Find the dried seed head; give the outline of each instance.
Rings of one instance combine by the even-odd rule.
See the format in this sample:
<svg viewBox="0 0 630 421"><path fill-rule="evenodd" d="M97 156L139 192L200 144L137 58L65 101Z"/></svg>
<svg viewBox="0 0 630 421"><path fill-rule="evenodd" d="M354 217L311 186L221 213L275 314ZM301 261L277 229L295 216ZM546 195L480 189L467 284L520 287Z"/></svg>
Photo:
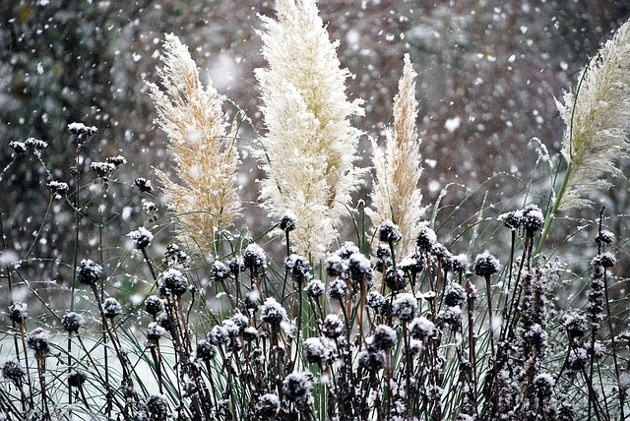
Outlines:
<svg viewBox="0 0 630 421"><path fill-rule="evenodd" d="M135 249L143 249L149 246L153 238L153 234L148 230L144 227L139 227L138 229L130 232L127 235L130 239Z"/></svg>
<svg viewBox="0 0 630 421"><path fill-rule="evenodd" d="M60 182L55 180L50 180L47 184L48 189L52 192L56 199L60 199L65 196L66 196L69 190L69 188L68 184L64 182Z"/></svg>
<svg viewBox="0 0 630 421"><path fill-rule="evenodd" d="M230 339L229 338L229 333L224 326L216 325L210 331L207 336L209 342L214 345L217 346L228 343Z"/></svg>
<svg viewBox="0 0 630 421"><path fill-rule="evenodd" d="M417 246L421 251L426 253L430 251L433 245L437 240L436 233L430 228L426 225L422 225L419 230L417 237Z"/></svg>
<svg viewBox="0 0 630 421"><path fill-rule="evenodd" d="M386 351L392 349L396 345L397 341L397 336L394 330L390 326L381 324L382 325L377 325L371 338L370 347L376 350L382 350Z"/></svg>
<svg viewBox="0 0 630 421"><path fill-rule="evenodd" d="M390 221L383 221L378 228L379 240L383 242L391 243L395 243L399 241L402 237L402 235L399 227Z"/></svg>
<svg viewBox="0 0 630 421"><path fill-rule="evenodd" d="M9 146L13 149L16 154L20 154L26 151L26 146L24 142L13 141L9 141Z"/></svg>
<svg viewBox="0 0 630 421"><path fill-rule="evenodd" d="M26 373L18 361L6 361L2 368L2 374L4 378L12 382L17 386L21 386L22 380Z"/></svg>
<svg viewBox="0 0 630 421"><path fill-rule="evenodd" d="M188 255L183 251L180 248L177 244L172 243L167 245L163 260L162 261L167 267L172 268L179 269L183 269L187 268Z"/></svg>
<svg viewBox="0 0 630 421"><path fill-rule="evenodd" d="M342 259L345 260L349 259L351 255L356 253L360 253L360 250L353 242L349 241L345 241L341 246L335 253L336 254Z"/></svg>
<svg viewBox="0 0 630 421"><path fill-rule="evenodd" d="M278 413L280 409L280 401L277 395L271 393L267 393L260 397L256 404L256 411L257 415L263 419L267 419L275 417Z"/></svg>
<svg viewBox="0 0 630 421"><path fill-rule="evenodd" d="M251 270L258 270L266 268L266 258L263 249L258 245L254 243L250 243L246 248L243 253L243 262L245 267Z"/></svg>
<svg viewBox="0 0 630 421"><path fill-rule="evenodd" d="M362 282L364 278L365 280L370 281L373 275L371 265L369 259L360 253L353 253L348 260L348 264L352 280L356 282Z"/></svg>
<svg viewBox="0 0 630 421"><path fill-rule="evenodd" d="M409 328L410 333L413 338L420 340L426 340L433 337L436 331L436 328L433 322L424 317L420 317L416 318L410 323Z"/></svg>
<svg viewBox="0 0 630 421"><path fill-rule="evenodd" d="M504 223L506 227L513 231L517 230L522 226L523 222L523 215L522 211L518 210L519 211L512 211L499 215L498 220Z"/></svg>
<svg viewBox="0 0 630 421"><path fill-rule="evenodd" d="M107 297L102 304L103 313L106 318L113 318L117 316L122 314L122 307L120 303L116 299L112 297Z"/></svg>
<svg viewBox="0 0 630 421"><path fill-rule="evenodd" d="M324 344L322 338L309 338L304 341L304 350L305 356L308 362L312 364L322 364L326 359L328 355L328 349Z"/></svg>
<svg viewBox="0 0 630 421"><path fill-rule="evenodd" d="M416 316L417 310L417 300L412 293L404 293L397 295L393 302L393 306L392 310L393 314L401 320L407 322L412 320Z"/></svg>
<svg viewBox="0 0 630 421"><path fill-rule="evenodd" d="M46 357L50 350L49 343L50 332L42 328L36 328L28 334L27 339L27 344L29 348L33 350L37 358L41 358Z"/></svg>
<svg viewBox="0 0 630 421"><path fill-rule="evenodd" d="M196 358L204 362L209 362L216 356L217 352L216 348L210 341L206 340L202 340L198 342L196 350Z"/></svg>
<svg viewBox="0 0 630 421"><path fill-rule="evenodd" d="M63 316L62 320L62 324L65 331L69 333L78 333L79 328L85 324L85 320L83 316L75 312L70 312Z"/></svg>
<svg viewBox="0 0 630 421"><path fill-rule="evenodd" d="M87 379L87 378L86 374L80 371L72 371L68 376L68 384L70 387L81 388L84 383Z"/></svg>
<svg viewBox="0 0 630 421"><path fill-rule="evenodd" d="M159 323L155 322L151 322L148 326L146 335L148 340L154 342L156 342L160 340L166 333L166 329L163 328Z"/></svg>
<svg viewBox="0 0 630 421"><path fill-rule="evenodd" d="M475 274L479 276L488 277L496 273L500 270L500 264L498 259L486 252L477 255L475 259L474 266L474 270Z"/></svg>
<svg viewBox="0 0 630 421"><path fill-rule="evenodd" d="M576 313L570 313L563 316L562 321L563 326L567 334L571 338L577 338L581 337L585 334L588 329L588 325L587 318Z"/></svg>
<svg viewBox="0 0 630 421"><path fill-rule="evenodd" d="M538 392L539 396L543 397L547 397L551 396L553 389L555 385L555 381L553 377L548 373L540 373L533 379L533 383L534 389Z"/></svg>
<svg viewBox="0 0 630 421"><path fill-rule="evenodd" d="M461 326L462 320L462 314L460 306L453 306L445 309L438 314L438 318L448 325L455 329Z"/></svg>
<svg viewBox="0 0 630 421"><path fill-rule="evenodd" d="M543 214L539 208L533 204L529 204L522 212L522 225L526 232L532 235L542 230L544 223L544 218Z"/></svg>
<svg viewBox="0 0 630 421"><path fill-rule="evenodd" d="M72 133L78 135L84 135L89 137L96 133L99 130L94 126L86 126L85 124L78 122L75 122L68 124L67 129Z"/></svg>
<svg viewBox="0 0 630 421"><path fill-rule="evenodd" d="M393 266L392 268L387 269L385 276L385 283L391 291L399 291L403 289L406 285L405 281L404 272L399 269L394 270Z"/></svg>
<svg viewBox="0 0 630 421"><path fill-rule="evenodd" d="M614 240L614 235L612 232L608 231L601 231L597 236L594 241L599 245L608 245L608 246L612 244Z"/></svg>
<svg viewBox="0 0 630 421"><path fill-rule="evenodd" d="M614 267L616 263L616 259L614 255L610 252L606 252L599 255L600 260L601 264L604 268L610 268Z"/></svg>
<svg viewBox="0 0 630 421"><path fill-rule="evenodd" d="M322 281L321 281L317 279L313 279L306 285L305 290L306 294L311 297L315 298L319 297L323 295L325 291L325 287Z"/></svg>
<svg viewBox="0 0 630 421"><path fill-rule="evenodd" d="M347 263L345 261L339 254L332 254L326 258L325 263L325 268L328 276L333 278L340 277L345 277L348 269Z"/></svg>
<svg viewBox="0 0 630 421"><path fill-rule="evenodd" d="M382 306L385 302L386 301L382 294L381 295L378 291L372 290L370 290L367 295L366 301L366 305L369 307L374 309Z"/></svg>
<svg viewBox="0 0 630 421"><path fill-rule="evenodd" d="M304 402L309 397L313 384L313 375L309 372L293 372L284 379L282 384L283 398L291 402L297 403Z"/></svg>
<svg viewBox="0 0 630 421"><path fill-rule="evenodd" d="M31 149L42 150L48 147L48 143L42 140L34 138L29 138L25 141L25 145Z"/></svg>
<svg viewBox="0 0 630 421"><path fill-rule="evenodd" d="M384 368L386 359L384 351L380 350L364 350L358 353L358 361L360 366L366 370L372 372L376 372Z"/></svg>
<svg viewBox="0 0 630 421"><path fill-rule="evenodd" d="M444 301L445 305L450 306L459 306L463 304L466 300L466 292L460 284L456 283L451 283L445 288L444 295Z"/></svg>
<svg viewBox="0 0 630 421"><path fill-rule="evenodd" d="M215 260L210 269L209 277L210 281L216 283L220 283L226 281L229 277L231 272L229 267L220 261L219 260Z"/></svg>
<svg viewBox="0 0 630 421"><path fill-rule="evenodd" d="M79 282L85 284L89 285L93 285L99 281L100 281L103 271L102 267L90 259L83 259L77 269L77 278Z"/></svg>
<svg viewBox="0 0 630 421"><path fill-rule="evenodd" d="M455 272L464 273L468 268L469 264L467 256L464 254L460 254L456 256L453 256L452 261L452 268Z"/></svg>
<svg viewBox="0 0 630 421"><path fill-rule="evenodd" d="M424 262L422 256L416 253L410 255L402 259L402 260L398 265L399 268L405 272L411 274L409 275L414 275L420 273L424 267Z"/></svg>
<svg viewBox="0 0 630 421"><path fill-rule="evenodd" d="M164 396L160 395L150 395L146 402L146 406L148 411L151 416L151 420L156 420L162 421L167 419L169 413L167 400Z"/></svg>
<svg viewBox="0 0 630 421"><path fill-rule="evenodd" d="M145 302L145 311L149 314L154 317L158 314L163 311L163 300L156 295L148 296Z"/></svg>
<svg viewBox="0 0 630 421"><path fill-rule="evenodd" d="M343 334L344 330L344 326L342 321L337 315L329 314L324 320L322 326L323 333L327 338L334 339L339 337Z"/></svg>
<svg viewBox="0 0 630 421"><path fill-rule="evenodd" d="M284 231L286 232L290 232L296 229L297 227L297 217L292 212L288 211L280 220L279 224L279 228Z"/></svg>
<svg viewBox="0 0 630 421"><path fill-rule="evenodd" d="M187 291L189 285L187 280L183 274L179 270L172 268L162 273L161 278L161 283L159 287L159 291L162 296L168 296L172 295L179 298Z"/></svg>
<svg viewBox="0 0 630 421"><path fill-rule="evenodd" d="M349 292L348 286L345 280L340 279L336 279L330 283L329 288L328 294L331 299L336 300L342 300Z"/></svg>
<svg viewBox="0 0 630 421"><path fill-rule="evenodd" d="M261 321L269 323L273 326L278 327L282 321L287 320L287 314L285 309L272 297L268 297L265 302L260 308L261 314Z"/></svg>
<svg viewBox="0 0 630 421"><path fill-rule="evenodd" d="M311 279L311 267L308 259L302 256L296 254L292 254L285 259L285 266L289 271L293 280L296 284L301 285Z"/></svg>
<svg viewBox="0 0 630 421"><path fill-rule="evenodd" d="M134 185L142 192L149 192L153 191L152 181L142 177L139 177L134 180Z"/></svg>
<svg viewBox="0 0 630 421"><path fill-rule="evenodd" d="M10 320L11 320L19 325L25 321L28 317L28 305L22 302L16 301L11 304L8 309L8 313Z"/></svg>

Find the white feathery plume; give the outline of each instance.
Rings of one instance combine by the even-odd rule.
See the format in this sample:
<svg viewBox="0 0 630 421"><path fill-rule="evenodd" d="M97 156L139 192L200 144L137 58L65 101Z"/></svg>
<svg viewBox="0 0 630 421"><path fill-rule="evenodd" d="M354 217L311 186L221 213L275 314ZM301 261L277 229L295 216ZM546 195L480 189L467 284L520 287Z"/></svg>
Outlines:
<svg viewBox="0 0 630 421"><path fill-rule="evenodd" d="M181 240L198 245L203 251L212 249L216 230L230 224L240 211L240 205L235 187L237 170L239 160L233 135L226 135L226 125L221 108L222 103L217 92L209 82L205 89L200 82L198 70L186 46L174 34L167 34L164 43L164 52L161 59L164 66L158 69L159 85L148 83L149 92L157 111L157 123L169 138L168 148L175 161L175 170L178 180L174 180L162 171L155 170L169 199L169 206L179 219Z"/></svg>
<svg viewBox="0 0 630 421"><path fill-rule="evenodd" d="M264 29L261 34L263 42L262 52L268 64L266 68L255 70L262 92L264 120L268 131L262 142L264 150L260 154L267 177L262 183L261 199L271 218L280 219L288 210L297 216L297 227L292 238L297 252L318 258L323 256L337 236L337 226L351 199L350 195L360 183L359 178L363 171L354 167L357 144L362 132L351 126L349 120L351 116L364 114L359 101L348 102L345 92L345 79L351 75L346 69L341 69L336 53L337 42L331 42L313 0L277 0L276 5L277 20L262 16Z"/></svg>
<svg viewBox="0 0 630 421"><path fill-rule="evenodd" d="M419 149L420 141L416 128L416 121L418 104L415 95L415 84L416 74L413 69L408 53L404 58L403 74L399 82L399 91L394 101L393 113L394 117L394 128L387 133L385 152L379 148L376 141L372 138L373 158L375 173L372 196L372 209L365 209L376 229L382 222L388 220L399 226L403 237L399 245L399 251L404 256L413 250L419 226L424 210L421 206L422 194L417 185L422 172Z"/></svg>
<svg viewBox="0 0 630 421"><path fill-rule="evenodd" d="M557 208L561 210L584 207L592 203L585 197L601 188L608 188L612 184L604 178L609 174L616 175L620 172L615 163L616 159L628 157L630 150L630 142L628 138L630 125L630 20L618 29L613 38L604 45L590 64L583 71L581 80L575 93L567 92L564 97L564 104L557 103L562 118L566 125L563 141L562 153L568 164L567 175L558 195L560 199Z"/></svg>

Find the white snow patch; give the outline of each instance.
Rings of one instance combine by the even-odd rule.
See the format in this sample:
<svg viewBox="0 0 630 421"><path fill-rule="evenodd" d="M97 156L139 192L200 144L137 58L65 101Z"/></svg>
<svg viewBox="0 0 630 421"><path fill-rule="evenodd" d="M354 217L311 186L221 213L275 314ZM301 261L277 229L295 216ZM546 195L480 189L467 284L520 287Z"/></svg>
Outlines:
<svg viewBox="0 0 630 421"><path fill-rule="evenodd" d="M461 123L461 119L459 116L455 116L457 117L450 118L446 120L444 126L449 133L452 133L460 127Z"/></svg>

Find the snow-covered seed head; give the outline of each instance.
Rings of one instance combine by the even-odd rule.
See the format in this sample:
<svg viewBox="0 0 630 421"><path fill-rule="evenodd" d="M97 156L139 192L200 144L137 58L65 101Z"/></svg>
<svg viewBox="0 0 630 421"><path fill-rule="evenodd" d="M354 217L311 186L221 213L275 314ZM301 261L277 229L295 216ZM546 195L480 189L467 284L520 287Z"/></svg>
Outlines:
<svg viewBox="0 0 630 421"><path fill-rule="evenodd" d="M364 350L358 353L358 363L362 368L371 372L376 372L384 368L386 360L385 352L381 350Z"/></svg>
<svg viewBox="0 0 630 421"><path fill-rule="evenodd" d="M50 180L47 184L48 189L52 192L56 199L61 199L61 198L66 196L69 190L69 187L67 183L54 180Z"/></svg>
<svg viewBox="0 0 630 421"><path fill-rule="evenodd" d="M81 283L88 285L93 285L99 281L100 281L103 271L101 266L90 259L83 259L77 269L77 280Z"/></svg>
<svg viewBox="0 0 630 421"><path fill-rule="evenodd" d="M426 225L422 225L419 230L417 237L417 245L420 250L425 253L430 251L433 245L437 240L436 233L430 228Z"/></svg>
<svg viewBox="0 0 630 421"><path fill-rule="evenodd" d="M156 318L156 322L162 327L168 331L172 331L173 324L170 317L169 317L168 313L165 312L161 312Z"/></svg>
<svg viewBox="0 0 630 421"><path fill-rule="evenodd" d="M258 245L254 243L250 243L245 249L243 253L243 262L245 267L251 270L260 270L265 268L266 264L266 258L263 249Z"/></svg>
<svg viewBox="0 0 630 421"><path fill-rule="evenodd" d="M360 253L360 250L353 242L349 241L345 241L341 246L335 253L336 254L342 259L345 260L349 259L351 255L356 253Z"/></svg>
<svg viewBox="0 0 630 421"><path fill-rule="evenodd" d="M158 314L163 311L163 300L156 296L157 295L153 295L148 297L145 301L145 311L149 314L154 317Z"/></svg>
<svg viewBox="0 0 630 421"><path fill-rule="evenodd" d="M312 364L320 364L326 360L328 352L326 347L322 341L322 339L314 337L315 338L309 338L304 341L304 350L305 356L308 362Z"/></svg>
<svg viewBox="0 0 630 421"><path fill-rule="evenodd" d="M149 230L144 227L139 227L138 229L130 232L127 235L130 239L135 249L143 249L149 246L153 238L153 234Z"/></svg>
<svg viewBox="0 0 630 421"><path fill-rule="evenodd" d="M334 339L339 337L343 334L344 330L344 324L338 316L333 314L328 314L324 320L322 326L323 333L327 338Z"/></svg>
<svg viewBox="0 0 630 421"><path fill-rule="evenodd" d="M385 302L386 301L382 294L378 293L380 292L374 290L370 290L367 295L366 301L366 305L370 308L371 308L375 309L382 306Z"/></svg>
<svg viewBox="0 0 630 421"><path fill-rule="evenodd" d="M417 310L417 300L412 293L404 293L397 295L393 302L392 313L401 320L407 322L412 320L416 316Z"/></svg>
<svg viewBox="0 0 630 421"><path fill-rule="evenodd" d="M376 350L382 350L386 351L392 349L396 345L397 341L397 336L395 331L391 327L387 325L382 324L376 326L373 334L371 340L370 347Z"/></svg>
<svg viewBox="0 0 630 421"><path fill-rule="evenodd" d="M402 235L399 227L390 221L383 221L378 228L379 240L383 242L391 243L395 243L399 241L402 237Z"/></svg>
<svg viewBox="0 0 630 421"><path fill-rule="evenodd" d="M283 398L291 402L297 403L304 402L309 397L313 384L313 375L309 372L293 372L284 379L282 384Z"/></svg>
<svg viewBox="0 0 630 421"><path fill-rule="evenodd" d="M156 420L163 421L167 419L169 412L168 405L167 401L165 397L161 395L150 395L146 402L146 407L148 411L151 416L150 420Z"/></svg>
<svg viewBox="0 0 630 421"><path fill-rule="evenodd" d="M342 300L349 292L349 290L346 281L340 279L336 279L330 283L329 288L328 294L331 299L336 300Z"/></svg>
<svg viewBox="0 0 630 421"><path fill-rule="evenodd" d="M611 231L604 230L599 233L595 239L595 242L599 245L608 245L608 246L612 244L614 240L614 235Z"/></svg>
<svg viewBox="0 0 630 421"><path fill-rule="evenodd" d="M146 336L148 340L152 342L156 342L158 341L167 333L165 329L156 322L152 322L148 324Z"/></svg>
<svg viewBox="0 0 630 421"><path fill-rule="evenodd" d="M48 147L48 143L42 140L34 138L29 138L24 142L26 146L32 149L41 150L42 150Z"/></svg>
<svg viewBox="0 0 630 421"><path fill-rule="evenodd" d="M453 307L448 307L444 310L438 314L438 318L442 320L446 324L450 326L454 329L461 326L462 320L462 314L460 306L451 306Z"/></svg>
<svg viewBox="0 0 630 421"><path fill-rule="evenodd" d="M263 419L270 419L276 416L280 409L280 401L277 395L272 393L268 393L261 396L258 400L256 404L256 411L257 415Z"/></svg>
<svg viewBox="0 0 630 421"><path fill-rule="evenodd" d="M50 332L40 327L35 329L28 334L27 339L27 344L29 348L33 350L36 357L41 358L45 357L50 351L49 342Z"/></svg>
<svg viewBox="0 0 630 421"><path fill-rule="evenodd" d="M243 331L243 339L248 342L252 342L258 338L258 332L256 328L252 326L248 326L250 327L246 327Z"/></svg>
<svg viewBox="0 0 630 421"><path fill-rule="evenodd" d="M16 154L20 154L25 152L26 150L26 146L24 142L13 141L9 141L9 146L13 149Z"/></svg>
<svg viewBox="0 0 630 421"><path fill-rule="evenodd" d="M498 220L504 223L507 228L514 231L520 228L523 223L523 216L522 211L518 210L519 211L512 211L499 215Z"/></svg>
<svg viewBox="0 0 630 421"><path fill-rule="evenodd" d="M112 297L108 297L103 301L102 305L103 313L106 318L113 318L117 316L122 314L122 307L120 303L116 299Z"/></svg>
<svg viewBox="0 0 630 421"><path fill-rule="evenodd" d="M527 344L533 348L540 349L546 347L547 343L547 334L540 324L534 323L523 335L524 339L527 343Z"/></svg>
<svg viewBox="0 0 630 421"><path fill-rule="evenodd" d="M68 124L67 128L72 134L81 135L89 137L95 134L99 130L94 126L87 126L80 122L74 122L69 124Z"/></svg>
<svg viewBox="0 0 630 421"><path fill-rule="evenodd" d="M344 277L348 267L346 263L342 257L338 254L332 254L326 258L325 263L325 269L329 277L335 278L338 277Z"/></svg>
<svg viewBox="0 0 630 421"><path fill-rule="evenodd" d="M385 283L391 291L398 291L402 290L405 286L405 279L403 270L391 268L388 268L385 274Z"/></svg>
<svg viewBox="0 0 630 421"><path fill-rule="evenodd" d="M422 256L416 253L414 253L402 259L398 266L403 271L413 275L420 273L424 267L424 262Z"/></svg>
<svg viewBox="0 0 630 421"><path fill-rule="evenodd" d="M9 319L18 324L18 325L24 322L28 317L28 305L22 302L16 301L11 304L8 309L8 313Z"/></svg>
<svg viewBox="0 0 630 421"><path fill-rule="evenodd" d="M260 317L262 322L266 322L275 327L279 326L281 322L287 319L287 315L286 311L276 299L272 297L268 297L263 304L260 309L261 313Z"/></svg>
<svg viewBox="0 0 630 421"><path fill-rule="evenodd" d="M230 318L230 321L234 323L238 328L239 329L239 333L241 333L249 326L249 322L248 318L244 315L238 310L237 310L234 315Z"/></svg>
<svg viewBox="0 0 630 421"><path fill-rule="evenodd" d="M210 341L201 339L197 344L196 351L196 358L206 363L211 361L216 355L217 351L214 345Z"/></svg>
<svg viewBox="0 0 630 421"><path fill-rule="evenodd" d="M285 266L289 271L293 280L296 284L301 285L312 277L311 273L311 267L309 262L307 258L296 254L292 254L285 259Z"/></svg>
<svg viewBox="0 0 630 421"><path fill-rule="evenodd" d="M164 254L162 261L167 267L171 268L175 268L179 269L187 267L188 255L183 251L180 248L177 244L171 243L166 246L166 250Z"/></svg>
<svg viewBox="0 0 630 421"><path fill-rule="evenodd" d="M443 244L438 242L434 242L429 251L442 265L445 268L450 269L452 266L452 255L448 249Z"/></svg>
<svg viewBox="0 0 630 421"><path fill-rule="evenodd" d="M499 260L490 254L485 252L478 255L475 259L474 265L474 270L475 274L479 276L488 277L496 273L500 270L500 265Z"/></svg>
<svg viewBox="0 0 630 421"><path fill-rule="evenodd" d="M181 297L188 289L189 284L185 276L178 269L172 268L162 273L161 278L161 283L159 289L160 294L164 296L172 295L176 297Z"/></svg>
<svg viewBox="0 0 630 421"><path fill-rule="evenodd" d="M85 324L85 320L83 316L75 312L69 312L63 316L62 320L62 324L65 331L69 333L78 333L79 328L80 328Z"/></svg>
<svg viewBox="0 0 630 421"><path fill-rule="evenodd" d="M582 347L572 347L567 358L567 369L575 371L580 371L585 368L589 359L587 350Z"/></svg>
<svg viewBox="0 0 630 421"><path fill-rule="evenodd" d="M586 333L588 329L588 325L587 318L576 313L570 313L563 316L562 320L562 324L567 334L570 338L577 338L582 337Z"/></svg>
<svg viewBox="0 0 630 421"><path fill-rule="evenodd" d="M127 161L125 157L121 155L117 155L115 156L111 156L106 158L106 162L113 164L117 167L119 167L119 166L127 163Z"/></svg>
<svg viewBox="0 0 630 421"><path fill-rule="evenodd" d="M360 253L353 253L348 260L348 265L350 270L350 274L353 281L357 282L361 282L364 278L369 282L373 277L371 265L369 259Z"/></svg>
<svg viewBox="0 0 630 421"><path fill-rule="evenodd" d="M460 284L456 283L451 283L445 288L444 295L444 301L445 305L450 306L459 306L463 304L466 300L466 292Z"/></svg>
<svg viewBox="0 0 630 421"><path fill-rule="evenodd" d="M211 330L207 335L208 341L212 344L216 346L220 346L221 345L229 342L229 333L224 326L216 325Z"/></svg>
<svg viewBox="0 0 630 421"><path fill-rule="evenodd" d="M153 191L152 181L142 177L139 177L134 180L134 185L142 192L149 192Z"/></svg>
<svg viewBox="0 0 630 421"><path fill-rule="evenodd" d="M539 208L533 204L529 204L522 212L522 225L526 232L532 235L542 230L544 223L544 218L543 214Z"/></svg>
<svg viewBox="0 0 630 421"><path fill-rule="evenodd" d="M414 338L421 341L429 339L433 337L436 331L434 323L426 318L422 316L416 318L410 323L409 327L410 335Z"/></svg>
<svg viewBox="0 0 630 421"><path fill-rule="evenodd" d="M229 268L231 273L236 276L240 273L244 271L245 269L244 263L242 257L238 256L236 256L229 260L227 265Z"/></svg>
<svg viewBox="0 0 630 421"><path fill-rule="evenodd" d="M222 325L229 337L233 338L237 337L240 333L240 329L238 325L235 324L233 320L229 319L227 319L222 322Z"/></svg>
<svg viewBox="0 0 630 421"><path fill-rule="evenodd" d="M219 260L215 260L212 265L210 269L209 277L210 281L216 283L220 283L226 281L229 277L231 272L229 267L220 261Z"/></svg>
<svg viewBox="0 0 630 421"><path fill-rule="evenodd" d="M313 279L306 285L305 290L306 294L311 297L316 298L317 298L323 295L325 291L325 287L322 281L317 279Z"/></svg>
<svg viewBox="0 0 630 421"><path fill-rule="evenodd" d="M71 387L77 388L81 388L87 379L87 378L86 374L81 371L79 371L73 370L68 376L68 385Z"/></svg>
<svg viewBox="0 0 630 421"><path fill-rule="evenodd" d="M551 396L555 383L553 376L548 373L541 373L534 377L533 382L534 389L538 392L539 396L543 397L547 397Z"/></svg>
<svg viewBox="0 0 630 421"><path fill-rule="evenodd" d="M112 173L116 170L116 166L114 164L107 162L92 162L90 165L90 169L95 172L98 177L104 180L108 180Z"/></svg>
<svg viewBox="0 0 630 421"><path fill-rule="evenodd" d="M21 385L22 380L26 373L25 371L19 362L9 360L11 361L6 361L2 368L2 374L3 378L12 382L17 386Z"/></svg>
<svg viewBox="0 0 630 421"><path fill-rule="evenodd" d="M609 252L606 252L601 254L600 253L599 257L601 265L605 268L610 268L614 267L616 263L616 259L613 253Z"/></svg>
<svg viewBox="0 0 630 421"><path fill-rule="evenodd" d="M467 256L464 254L460 254L452 257L452 268L455 272L464 273L468 268L469 264Z"/></svg>
<svg viewBox="0 0 630 421"><path fill-rule="evenodd" d="M290 232L296 229L297 227L297 217L292 212L288 211L289 212L285 213L280 220L279 224L279 228L284 231L286 232Z"/></svg>

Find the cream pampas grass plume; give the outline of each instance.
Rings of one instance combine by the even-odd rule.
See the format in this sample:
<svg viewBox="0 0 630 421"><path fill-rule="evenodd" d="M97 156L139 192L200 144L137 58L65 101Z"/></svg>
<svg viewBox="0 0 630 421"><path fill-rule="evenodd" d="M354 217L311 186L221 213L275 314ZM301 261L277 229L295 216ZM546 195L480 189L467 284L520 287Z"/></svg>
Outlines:
<svg viewBox="0 0 630 421"><path fill-rule="evenodd" d="M265 69L257 69L256 75L261 87L263 104L262 109L268 134L261 140L264 150L260 154L267 177L262 183L261 197L271 217L278 220L289 211L297 216L297 227L292 237L297 252L321 258L337 235L337 227L353 192L360 183L359 178L362 171L354 167L356 149L361 132L349 123L350 116L363 114L358 101L348 102L345 92L345 79L350 76L349 71L341 69L336 53L337 43L331 43L313 0L277 0L276 5L277 20L263 16L264 29L261 34L263 42L263 54L268 64Z"/></svg>
<svg viewBox="0 0 630 421"><path fill-rule="evenodd" d="M393 105L394 123L393 130L389 131L386 140L385 151L381 150L373 138L372 143L375 175L371 197L373 209L366 209L374 227L378 227L383 221L391 221L399 227L403 236L399 246L403 256L412 251L414 246L418 231L419 223L424 211L421 207L422 194L417 184L422 171L420 159L419 147L420 141L416 130L417 102L415 98L415 82L416 74L413 69L409 56L405 54L403 73L399 83L399 91Z"/></svg>
<svg viewBox="0 0 630 421"><path fill-rule="evenodd" d="M159 85L148 83L149 92L157 111L157 123L169 138L168 148L175 161L176 180L160 170L156 171L165 191L169 198L169 206L179 220L180 236L191 245L195 244L203 250L212 249L216 229L230 224L239 212L240 207L235 187L238 159L234 136L227 135L219 96L210 83L204 88L200 82L198 70L185 45L174 34L168 34L164 43L163 66L158 69Z"/></svg>
<svg viewBox="0 0 630 421"><path fill-rule="evenodd" d="M558 209L563 210L588 206L591 202L585 197L601 188L608 188L611 184L604 178L610 174L618 174L619 170L615 164L617 158L629 157L630 145L628 137L630 125L630 21L625 23L603 47L585 70L575 93L568 92L564 97L564 104L558 103L561 116L567 127L564 134L562 152L568 164L567 174L563 188L558 195L560 199Z"/></svg>

